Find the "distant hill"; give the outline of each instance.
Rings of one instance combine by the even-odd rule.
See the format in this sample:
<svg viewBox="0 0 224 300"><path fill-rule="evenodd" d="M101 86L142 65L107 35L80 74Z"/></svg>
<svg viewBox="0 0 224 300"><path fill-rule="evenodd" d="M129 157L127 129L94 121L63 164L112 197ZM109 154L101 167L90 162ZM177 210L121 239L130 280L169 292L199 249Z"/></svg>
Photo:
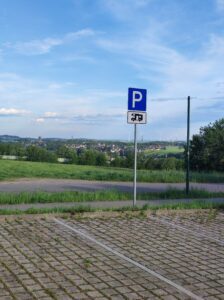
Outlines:
<svg viewBox="0 0 224 300"><path fill-rule="evenodd" d="M10 142L19 141L22 139L18 136L4 135L0 135L0 141L3 142Z"/></svg>
<svg viewBox="0 0 224 300"><path fill-rule="evenodd" d="M95 144L100 143L111 144L111 143L124 145L131 144L134 142L132 141L110 140L105 140L81 138L74 138L70 139L64 138L42 138L40 137L36 138L26 137L22 137L11 135L0 135L0 142L9 142L7 143L14 142L26 142L24 143L35 142L33 143L40 141L47 143L52 143L56 142L63 143L74 144L72 143L79 144ZM153 145L155 144L167 146L171 145L176 146L181 146L185 145L185 141L148 141L140 142L139 140L139 146L140 144L145 145Z"/></svg>

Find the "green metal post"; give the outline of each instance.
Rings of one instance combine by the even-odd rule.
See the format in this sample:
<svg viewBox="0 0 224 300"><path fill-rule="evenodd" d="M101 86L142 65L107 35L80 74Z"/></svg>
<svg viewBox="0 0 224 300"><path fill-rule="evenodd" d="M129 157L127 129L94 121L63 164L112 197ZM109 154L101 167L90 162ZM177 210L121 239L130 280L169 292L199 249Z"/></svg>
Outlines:
<svg viewBox="0 0 224 300"><path fill-rule="evenodd" d="M190 96L188 96L187 103L188 101L187 108L187 161L186 178L186 193L188 196L189 192L189 181L190 165L190 148L189 150L190 144L190 140L189 142L190 134Z"/></svg>

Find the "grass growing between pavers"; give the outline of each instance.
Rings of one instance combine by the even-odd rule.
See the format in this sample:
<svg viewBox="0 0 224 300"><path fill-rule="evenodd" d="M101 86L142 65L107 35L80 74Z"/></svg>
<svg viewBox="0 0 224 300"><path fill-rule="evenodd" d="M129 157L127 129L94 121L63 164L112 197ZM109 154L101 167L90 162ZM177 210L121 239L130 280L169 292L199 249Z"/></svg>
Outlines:
<svg viewBox="0 0 224 300"><path fill-rule="evenodd" d="M46 203L53 203L58 202L62 203L69 202L110 201L127 200L133 200L133 194L128 192L122 192L115 190L101 190L103 191L89 192L82 192L78 191L70 192L59 192L55 193L43 192L33 192L11 193L0 193L0 204L23 204ZM169 189L164 192L141 193L137 194L137 200L176 199L182 199L186 198L185 191L174 189ZM191 199L214 198L224 198L224 192L217 192L215 193L202 190L192 189L189 194L187 198Z"/></svg>
<svg viewBox="0 0 224 300"><path fill-rule="evenodd" d="M23 178L41 178L64 179L77 179L88 180L111 181L133 181L133 170L131 169L104 167L87 166L73 165L65 165L53 163L30 162L24 161L12 161L0 160L0 180L5 180ZM138 170L138 182L153 182L168 183L185 182L185 171L167 170ZM224 173L222 172L201 173L197 172L191 172L191 182L200 182L204 183L208 182L213 183L224 183Z"/></svg>
<svg viewBox="0 0 224 300"><path fill-rule="evenodd" d="M144 212L148 210L155 211L164 209L167 210L186 210L190 209L195 210L206 209L215 210L213 209L220 210L224 211L224 203L208 203L202 200L195 200L189 203L167 204L161 205L155 206L157 205L145 205L141 207L126 206L119 208L104 208L106 209L93 208L88 205L81 205L77 207L72 207L66 208L62 207L50 208L30 208L24 211L18 210L0 209L0 215L10 215L43 214L69 214L73 215L77 213L78 214L88 212L125 212L123 213L132 212L139 212L139 216L144 215Z"/></svg>

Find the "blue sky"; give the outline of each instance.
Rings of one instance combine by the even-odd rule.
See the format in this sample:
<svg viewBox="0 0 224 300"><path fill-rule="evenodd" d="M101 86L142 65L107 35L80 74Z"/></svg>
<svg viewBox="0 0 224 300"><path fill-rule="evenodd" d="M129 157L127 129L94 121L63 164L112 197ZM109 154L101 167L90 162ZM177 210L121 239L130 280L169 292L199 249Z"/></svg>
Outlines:
<svg viewBox="0 0 224 300"><path fill-rule="evenodd" d="M133 126L126 124L127 102L128 87L146 88L148 92L148 125L138 125L138 137L145 140L182 140L186 138L186 100L188 95L196 98L192 99L191 112L191 134L197 133L200 127L223 117L224 99L217 98L224 95L224 0L57 0L0 0L0 134L7 134L36 137L48 137L114 139L122 139L129 140L133 138ZM163 98L176 99L167 101Z"/></svg>

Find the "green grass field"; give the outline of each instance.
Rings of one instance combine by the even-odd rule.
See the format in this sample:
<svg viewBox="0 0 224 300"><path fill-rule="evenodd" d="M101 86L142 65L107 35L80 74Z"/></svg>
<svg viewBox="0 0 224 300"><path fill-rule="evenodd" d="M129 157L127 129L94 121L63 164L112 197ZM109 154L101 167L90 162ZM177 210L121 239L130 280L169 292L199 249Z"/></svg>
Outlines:
<svg viewBox="0 0 224 300"><path fill-rule="evenodd" d="M150 155L151 153L151 155L158 154L156 155L172 154L177 154L182 153L184 152L184 148L180 148L177 146L167 146L166 149L156 150L146 150L145 153Z"/></svg>
<svg viewBox="0 0 224 300"><path fill-rule="evenodd" d="M114 190L104 190L106 191L88 192L81 192L77 191L73 192L60 192L54 193L40 192L6 193L0 193L0 205L5 204L23 204L46 203L52 203L59 202L57 203L74 202L81 202L104 201L129 200L133 200L133 194L126 192L121 192ZM170 189L165 192L141 193L137 193L137 200L154 200L158 199L162 200L169 199L182 199L186 198L185 190L183 191L172 189ZM219 198L224 197L224 193L213 193L205 191L195 190L191 190L187 198L192 199Z"/></svg>
<svg viewBox="0 0 224 300"><path fill-rule="evenodd" d="M65 165L49 163L44 163L20 161L12 161L0 160L0 180L11 180L21 178L50 178L93 180L106 181L133 181L133 170L129 169L90 166L70 165ZM185 171L165 171L167 170L156 171L138 170L138 182L157 182L166 183L185 182ZM224 183L224 173L212 172L214 173L201 173L191 172L191 182L209 182Z"/></svg>

